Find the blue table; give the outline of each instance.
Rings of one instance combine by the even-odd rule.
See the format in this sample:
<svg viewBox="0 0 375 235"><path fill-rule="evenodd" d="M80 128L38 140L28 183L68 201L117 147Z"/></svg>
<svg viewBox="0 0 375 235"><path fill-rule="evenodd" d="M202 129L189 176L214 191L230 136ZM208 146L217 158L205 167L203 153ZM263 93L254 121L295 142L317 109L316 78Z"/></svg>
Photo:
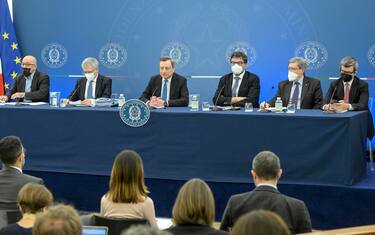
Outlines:
<svg viewBox="0 0 375 235"><path fill-rule="evenodd" d="M367 111L325 115L319 110L299 110L296 114L257 113L246 113L242 110L236 111L202 112L190 112L188 108L172 108L152 111L149 122L141 128L131 128L122 123L117 108L51 108L47 106L21 107L0 106L0 136L17 135L21 137L27 150L27 170L91 174L100 175L110 175L111 168L115 155L124 148L133 149L139 152L144 160L145 174L147 178L185 180L194 177L199 177L209 181L242 183L250 181L250 171L252 158L261 150L272 150L280 157L283 170L283 182L317 184L351 185L366 175L365 154L365 146L368 124Z"/></svg>

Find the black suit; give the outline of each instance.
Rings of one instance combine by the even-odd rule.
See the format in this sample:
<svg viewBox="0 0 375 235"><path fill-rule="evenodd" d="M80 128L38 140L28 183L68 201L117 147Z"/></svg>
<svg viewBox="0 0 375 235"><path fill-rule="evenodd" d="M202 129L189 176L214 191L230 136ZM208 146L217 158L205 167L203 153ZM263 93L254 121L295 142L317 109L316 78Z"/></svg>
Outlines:
<svg viewBox="0 0 375 235"><path fill-rule="evenodd" d="M323 97L320 81L316 79L304 76L303 81L301 94L300 109L319 109L322 107ZM276 101L277 97L281 97L284 108L288 105L291 93L291 90L294 83L287 80L280 82L278 86L278 90L276 94L268 103L272 106L274 106Z"/></svg>
<svg viewBox="0 0 375 235"><path fill-rule="evenodd" d="M260 82L259 77L255 74L245 71L244 75L238 90L238 97L246 97L246 99L233 105L238 106L244 106L245 103L252 103L255 108L259 107ZM221 77L219 83L218 87L213 98L213 102L215 105L226 106L232 105L231 102L232 95L233 73L229 73ZM220 97L219 95L220 92Z"/></svg>
<svg viewBox="0 0 375 235"><path fill-rule="evenodd" d="M33 77L31 87L31 91L25 93L25 99L30 100L34 102L49 102L49 89L50 85L49 76L37 70L36 70ZM13 94L17 92L25 92L25 88L26 82L25 76L21 74L22 75L18 75L13 84L13 85L8 94L8 99L10 99ZM24 99L20 99L21 102Z"/></svg>
<svg viewBox="0 0 375 235"><path fill-rule="evenodd" d="M103 97L106 98L110 98L112 93L112 80L99 74L96 80L95 97L95 98L99 98ZM86 86L87 81L86 77L84 77L79 79L76 83L74 90L72 92L69 97L69 100L74 101L81 100L85 100L85 96Z"/></svg>
<svg viewBox="0 0 375 235"><path fill-rule="evenodd" d="M349 96L349 102L352 106L354 110L367 110L368 108L368 102L369 96L368 85L366 82L362 81L357 77L355 77L351 85ZM329 89L325 97L325 99L324 103L326 104L330 103L333 91L334 91L336 86L337 86L335 93L333 96L332 100L337 100L335 101L343 100L344 98L344 85L342 79L338 79L337 81L333 81L331 84Z"/></svg>
<svg viewBox="0 0 375 235"><path fill-rule="evenodd" d="M284 195L274 188L270 186L258 186L253 191L241 194L233 195L229 200L223 215L220 229L227 230L234 225L241 215L254 210L268 210L277 213L286 223L291 233L304 233L311 232L311 223L308 210L303 201L290 197Z"/></svg>
<svg viewBox="0 0 375 235"><path fill-rule="evenodd" d="M187 106L188 104L189 95L186 78L176 73L174 73L171 80L169 97L168 106ZM153 96L161 97L162 80L163 78L159 75L155 76L151 77L149 82L146 88L139 99L146 103Z"/></svg>
<svg viewBox="0 0 375 235"><path fill-rule="evenodd" d="M20 189L27 183L35 183L44 184L42 179L25 174L22 173L18 170L14 168L10 167L3 166L3 168L0 172L0 210L18 210L17 200L17 196Z"/></svg>
<svg viewBox="0 0 375 235"><path fill-rule="evenodd" d="M188 224L184 225L177 225L173 227L171 227L165 230L167 231L174 235L188 235L192 234L197 235L227 235L228 233L224 231L218 230L215 229L207 225L199 225L191 224Z"/></svg>

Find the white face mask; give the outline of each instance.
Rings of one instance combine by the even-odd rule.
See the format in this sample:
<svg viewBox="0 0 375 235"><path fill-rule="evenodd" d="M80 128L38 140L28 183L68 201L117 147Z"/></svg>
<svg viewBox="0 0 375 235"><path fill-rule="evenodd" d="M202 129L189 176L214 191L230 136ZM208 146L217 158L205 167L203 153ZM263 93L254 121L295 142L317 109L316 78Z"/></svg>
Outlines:
<svg viewBox="0 0 375 235"><path fill-rule="evenodd" d="M239 65L238 64L234 64L231 68L231 69L233 73L233 74L238 75L242 73L243 72L243 68Z"/></svg>
<svg viewBox="0 0 375 235"><path fill-rule="evenodd" d="M94 80L95 76L95 73L85 73L85 77L86 77L88 81L90 81Z"/></svg>
<svg viewBox="0 0 375 235"><path fill-rule="evenodd" d="M291 71L289 71L288 74L288 80L291 82L295 81L298 77L298 74L295 73Z"/></svg>

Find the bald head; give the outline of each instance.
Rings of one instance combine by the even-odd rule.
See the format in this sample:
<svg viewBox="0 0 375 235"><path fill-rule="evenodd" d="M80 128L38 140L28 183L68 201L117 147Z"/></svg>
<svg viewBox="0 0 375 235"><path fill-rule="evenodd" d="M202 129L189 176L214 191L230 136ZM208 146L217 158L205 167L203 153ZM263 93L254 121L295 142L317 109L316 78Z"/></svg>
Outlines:
<svg viewBox="0 0 375 235"><path fill-rule="evenodd" d="M28 55L24 57L22 61L22 64L31 64L35 65L36 68L37 66L37 60L34 56L30 55Z"/></svg>

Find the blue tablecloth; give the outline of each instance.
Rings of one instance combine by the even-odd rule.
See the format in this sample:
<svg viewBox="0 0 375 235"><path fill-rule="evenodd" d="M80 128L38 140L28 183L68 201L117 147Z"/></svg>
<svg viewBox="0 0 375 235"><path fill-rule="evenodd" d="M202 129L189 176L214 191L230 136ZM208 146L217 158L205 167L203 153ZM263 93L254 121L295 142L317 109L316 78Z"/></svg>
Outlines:
<svg viewBox="0 0 375 235"><path fill-rule="evenodd" d="M196 176L209 181L224 182L250 182L251 159L261 150L271 150L280 157L283 170L282 181L294 183L350 185L364 176L366 171L365 158L365 143L368 125L368 111L352 112L337 114L325 114L318 110L299 110L294 114L260 113L256 112L246 113L242 110L237 111L201 112L192 112L187 108L172 108L152 111L149 122L141 128L130 128L121 121L117 108L51 108L47 106L21 107L0 106L0 136L17 135L21 137L27 150L26 159L26 169L31 170L105 175L109 175L115 155L123 149L134 149L140 153L144 162L146 178L186 180Z"/></svg>

